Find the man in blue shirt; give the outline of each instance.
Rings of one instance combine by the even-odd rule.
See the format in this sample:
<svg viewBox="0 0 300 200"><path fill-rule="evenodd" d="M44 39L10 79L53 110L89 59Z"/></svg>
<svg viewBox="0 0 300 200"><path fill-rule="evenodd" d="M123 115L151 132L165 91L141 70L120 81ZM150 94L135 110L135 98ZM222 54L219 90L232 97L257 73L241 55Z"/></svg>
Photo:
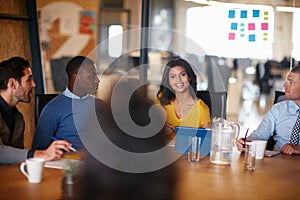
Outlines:
<svg viewBox="0 0 300 200"><path fill-rule="evenodd" d="M82 56L76 56L69 61L66 67L66 70L68 78L68 85L64 92L56 97L47 104L42 111L34 135L32 149L47 149L53 140L53 138L66 140L71 143L75 149L83 149L84 147L80 138L84 131L82 125L86 119L86 115L90 114L91 109L95 109L95 105L99 105L104 104L101 100L96 98L93 95L97 92L99 81L95 63L89 58Z"/></svg>
<svg viewBox="0 0 300 200"><path fill-rule="evenodd" d="M49 160L61 157L63 150L67 151L71 144L66 141L55 141L45 150L36 150L38 151L24 149L24 131L25 125L22 113L19 112L16 106L20 101L26 103L30 102L33 90L36 86L32 76L32 72L28 61L20 57L13 57L0 63L0 165L16 163L24 161L26 158L35 157L41 157Z"/></svg>
<svg viewBox="0 0 300 200"><path fill-rule="evenodd" d="M299 114L300 100L300 66L298 65L291 70L287 77L287 81L284 83L285 93L285 98L288 100L274 104L265 116L262 121L258 127L247 139L252 140L267 140L273 135L274 139L276 143L274 147L274 151L280 151L285 154L291 155L292 154L300 154L299 137L299 131L296 135L297 137L296 144L291 144L290 140L292 131L297 119ZM246 150L243 147L244 141L241 137L237 142L237 147L240 152Z"/></svg>

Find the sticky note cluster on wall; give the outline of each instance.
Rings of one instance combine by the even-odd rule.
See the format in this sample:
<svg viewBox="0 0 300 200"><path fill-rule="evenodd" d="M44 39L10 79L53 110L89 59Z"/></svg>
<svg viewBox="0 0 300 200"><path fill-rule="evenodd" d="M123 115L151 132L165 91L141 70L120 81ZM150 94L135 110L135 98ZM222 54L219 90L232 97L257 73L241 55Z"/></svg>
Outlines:
<svg viewBox="0 0 300 200"><path fill-rule="evenodd" d="M265 11L257 9L230 9L228 12L228 17L230 25L229 29L228 38L230 40L241 40L251 42L257 42L258 40L263 41L268 41L269 29L269 11Z"/></svg>

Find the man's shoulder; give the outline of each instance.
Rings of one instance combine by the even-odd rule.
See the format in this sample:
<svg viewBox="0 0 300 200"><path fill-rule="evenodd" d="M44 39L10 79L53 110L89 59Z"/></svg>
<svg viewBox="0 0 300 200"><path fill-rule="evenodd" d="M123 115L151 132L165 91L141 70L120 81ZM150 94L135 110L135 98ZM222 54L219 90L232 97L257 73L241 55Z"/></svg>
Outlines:
<svg viewBox="0 0 300 200"><path fill-rule="evenodd" d="M70 100L72 99L68 97L61 93L62 94L57 95L54 99L53 97L53 101L63 101Z"/></svg>
<svg viewBox="0 0 300 200"><path fill-rule="evenodd" d="M284 113L285 111L287 112L296 111L298 108L297 104L292 100L284 100L286 101L282 101L275 104L271 107L271 110L274 112Z"/></svg>
<svg viewBox="0 0 300 200"><path fill-rule="evenodd" d="M56 107L58 106L62 108L64 104L70 104L68 103L72 100L71 99L62 94L57 95L56 97L49 101L45 107L49 108Z"/></svg>
<svg viewBox="0 0 300 200"><path fill-rule="evenodd" d="M293 107L296 105L295 101L291 100L283 100L283 101L276 103L271 107L289 107L293 106Z"/></svg>

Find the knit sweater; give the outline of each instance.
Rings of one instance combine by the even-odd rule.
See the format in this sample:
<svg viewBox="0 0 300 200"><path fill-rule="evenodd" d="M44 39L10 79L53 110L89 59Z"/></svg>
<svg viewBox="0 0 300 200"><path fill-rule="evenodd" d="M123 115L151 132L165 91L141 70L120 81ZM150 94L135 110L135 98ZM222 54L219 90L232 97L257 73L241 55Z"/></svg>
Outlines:
<svg viewBox="0 0 300 200"><path fill-rule="evenodd" d="M48 103L44 108L41 113L35 132L33 139L32 148L35 149L45 149L53 142L53 138L66 140L71 143L75 149L80 149L84 148L80 138L84 134L82 130L84 127L85 120L87 115L90 115L91 110L95 109L95 103L96 99L92 96L82 99L76 99L68 97L62 94L60 94ZM102 101L98 99L97 101Z"/></svg>

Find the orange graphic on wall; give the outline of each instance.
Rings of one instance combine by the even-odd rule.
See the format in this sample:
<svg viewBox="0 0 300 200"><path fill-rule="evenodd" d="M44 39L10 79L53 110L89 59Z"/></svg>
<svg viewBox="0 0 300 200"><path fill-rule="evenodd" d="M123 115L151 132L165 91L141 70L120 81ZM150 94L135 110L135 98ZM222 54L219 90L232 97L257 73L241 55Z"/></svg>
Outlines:
<svg viewBox="0 0 300 200"><path fill-rule="evenodd" d="M83 34L93 34L95 30L95 12L89 11L81 11L80 14L80 28L79 32Z"/></svg>

